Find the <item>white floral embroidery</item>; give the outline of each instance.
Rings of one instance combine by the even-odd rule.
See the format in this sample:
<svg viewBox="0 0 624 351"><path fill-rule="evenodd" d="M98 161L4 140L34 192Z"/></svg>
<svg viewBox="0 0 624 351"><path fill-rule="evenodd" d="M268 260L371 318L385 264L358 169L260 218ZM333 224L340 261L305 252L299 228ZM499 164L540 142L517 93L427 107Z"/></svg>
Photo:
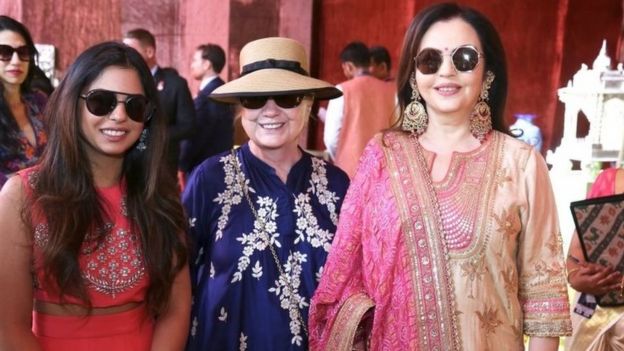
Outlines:
<svg viewBox="0 0 624 351"><path fill-rule="evenodd" d="M242 233L240 237L236 238L243 246L243 254L238 261L238 271L234 273L233 277L231 281L232 283L242 280L242 274L248 267L250 263L250 256L256 251L263 251L267 248L267 244L282 247L278 239L280 233L276 232L277 228L276 220L278 216L277 211L277 205L275 201L269 197L258 197L257 203L259 207L257 213L259 218L254 220L254 227L252 233ZM270 241L268 244L266 238L268 236Z"/></svg>
<svg viewBox="0 0 624 351"><path fill-rule="evenodd" d="M316 273L316 282L319 283L321 279L323 272L324 266L322 266L318 269L320 270Z"/></svg>
<svg viewBox="0 0 624 351"><path fill-rule="evenodd" d="M240 344L239 349L239 351L243 351L247 350L247 336L243 335L245 334L241 332L241 334L239 340Z"/></svg>
<svg viewBox="0 0 624 351"><path fill-rule="evenodd" d="M223 306L220 310L220 315L219 313L218 319L223 322L226 322L228 314L227 313L224 307Z"/></svg>
<svg viewBox="0 0 624 351"><path fill-rule="evenodd" d="M295 229L297 236L295 240L295 244L305 240L309 242L314 248L322 247L327 252L329 252L334 233L331 232L325 229L321 229L317 219L310 204L310 199L309 194L300 193L295 200L295 207L294 211L297 215L297 219L296 223L297 229Z"/></svg>
<svg viewBox="0 0 624 351"><path fill-rule="evenodd" d="M254 267L252 269L252 275L253 277L258 279L262 276L263 272L262 269L264 268L260 265L259 261L256 261L256 263Z"/></svg>
<svg viewBox="0 0 624 351"><path fill-rule="evenodd" d="M195 225L197 218L195 217L191 218L188 219L189 225L190 229L191 228L195 227Z"/></svg>
<svg viewBox="0 0 624 351"><path fill-rule="evenodd" d="M292 212L296 215L295 243L307 242L314 248L322 247L325 251L329 251L334 234L328 230L321 228L312 208L313 197L328 210L332 223L336 225L338 220L337 203L340 199L335 192L329 191L328 186L326 163L318 158L312 158L312 172L308 187L305 193L294 194L295 206ZM276 199L259 196L255 199L258 218L254 220L253 229L250 233L242 233L236 240L240 242L242 247L242 255L239 257L237 271L232 275L231 284L243 280L243 274L251 264L251 258L254 253L268 250L267 245L273 245L277 248L282 247L277 225L278 213ZM298 251L290 254L284 268L285 276L281 276L269 290L279 298L281 307L289 312L291 333L293 336L290 343L301 346L303 341L302 328L298 316L301 312L296 309L303 309L309 305L305 297L299 295L301 280L302 264L307 261L306 255ZM233 206L240 205L244 198L243 185L252 194L256 193L243 173L238 175L236 161L240 165L237 157L230 154L221 158L225 174L225 190L217 195L213 201L221 205L222 210L218 220L215 240L221 239ZM251 269L251 276L259 280L263 275L263 267L257 260ZM240 350L247 349L247 336L241 333ZM225 309L221 308L219 320L224 321L228 318ZM316 281L320 281L322 266L316 274ZM211 262L211 277L214 277L214 268Z"/></svg>
<svg viewBox="0 0 624 351"><path fill-rule="evenodd" d="M215 275L215 270L212 260L210 263L210 278L214 279Z"/></svg>
<svg viewBox="0 0 624 351"><path fill-rule="evenodd" d="M228 155L221 157L220 161L224 164L225 179L224 177L226 188L224 192L217 194L217 197L213 201L221 205L222 211L218 221L217 230L215 234L215 240L221 239L223 235L223 230L228 222L228 217L232 206L240 204L242 199L243 194L241 184L244 182L249 189L248 180L244 179L244 175L237 175L236 167L233 162L238 162L237 158L231 154Z"/></svg>
<svg viewBox="0 0 624 351"><path fill-rule="evenodd" d="M301 280L302 264L307 261L307 256L299 252L295 252L290 254L284 268L284 275L280 275L279 279L275 283L274 287L269 288L269 292L276 294L279 298L282 309L289 311L289 316L291 320L290 325L290 329L293 336L291 343L300 346L303 340L301 334L302 327L298 317L300 310L309 305L305 298L298 293L298 289L301 284ZM292 288L294 291L289 290Z"/></svg>
<svg viewBox="0 0 624 351"><path fill-rule="evenodd" d="M191 332L191 336L196 336L198 323L197 316L193 317Z"/></svg>
<svg viewBox="0 0 624 351"><path fill-rule="evenodd" d="M312 186L313 193L316 194L320 204L326 205L330 215L333 224L337 226L338 219L336 203L340 198L335 193L328 190L328 180L326 174L325 162L320 159L312 157L312 164L313 170L310 181Z"/></svg>

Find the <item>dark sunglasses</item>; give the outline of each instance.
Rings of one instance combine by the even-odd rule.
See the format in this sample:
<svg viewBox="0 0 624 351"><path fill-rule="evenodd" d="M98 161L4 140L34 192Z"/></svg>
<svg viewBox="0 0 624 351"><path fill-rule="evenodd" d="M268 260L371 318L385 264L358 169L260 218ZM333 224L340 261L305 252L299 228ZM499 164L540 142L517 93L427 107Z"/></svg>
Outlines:
<svg viewBox="0 0 624 351"><path fill-rule="evenodd" d="M303 100L305 96L303 95L279 95L277 96L262 96L240 97L239 99L241 104L244 108L251 109L259 109L265 106L266 102L270 99L274 100L277 105L282 108L293 108L299 106Z"/></svg>
<svg viewBox="0 0 624 351"><path fill-rule="evenodd" d="M458 72L472 72L479 62L479 58L482 56L474 46L466 45L453 49L450 55L453 65ZM425 48L415 57L416 67L422 74L434 74L438 71L442 64L444 54L439 50L431 48Z"/></svg>
<svg viewBox="0 0 624 351"><path fill-rule="evenodd" d="M154 109L153 106L145 96L136 94L129 94L120 92L98 89L92 90L85 94L79 97L85 100L88 111L96 116L106 116L113 112L119 103L124 103L126 112L129 118L137 122L147 122L151 117ZM118 94L126 96L125 100L117 101L117 96Z"/></svg>
<svg viewBox="0 0 624 351"><path fill-rule="evenodd" d="M9 61L12 59L14 52L17 52L19 60L24 61L29 61L34 53L31 47L25 45L15 48L9 45L0 44L0 61Z"/></svg>

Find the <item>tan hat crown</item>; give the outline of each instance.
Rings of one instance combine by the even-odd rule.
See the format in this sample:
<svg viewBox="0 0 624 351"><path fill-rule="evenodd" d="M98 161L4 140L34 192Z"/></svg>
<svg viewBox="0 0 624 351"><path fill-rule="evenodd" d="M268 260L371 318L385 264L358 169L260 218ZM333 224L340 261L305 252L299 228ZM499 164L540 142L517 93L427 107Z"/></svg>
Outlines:
<svg viewBox="0 0 624 351"><path fill-rule="evenodd" d="M246 96L269 96L299 94L306 94L313 95L315 99L331 99L341 96L342 92L328 82L314 78L310 76L308 60L305 49L300 43L292 39L279 37L270 37L253 41L245 45L240 52L239 64L241 68L239 77L215 89L210 96L213 100L229 103L239 103L239 97Z"/></svg>
<svg viewBox="0 0 624 351"><path fill-rule="evenodd" d="M309 71L308 59L304 47L298 42L292 39L279 37L272 37L253 41L244 46L240 54L240 70L242 74L247 65L268 60L279 60L297 62L307 75Z"/></svg>

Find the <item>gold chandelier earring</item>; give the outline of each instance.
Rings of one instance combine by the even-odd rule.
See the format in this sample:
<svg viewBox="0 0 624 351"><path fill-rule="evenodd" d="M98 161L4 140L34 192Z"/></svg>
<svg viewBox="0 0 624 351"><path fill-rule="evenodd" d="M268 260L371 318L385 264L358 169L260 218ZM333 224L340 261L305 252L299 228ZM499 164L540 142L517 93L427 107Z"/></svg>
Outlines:
<svg viewBox="0 0 624 351"><path fill-rule="evenodd" d="M491 110L487 102L489 99L489 90L493 81L494 81L495 77L494 73L487 70L486 75L478 101L473 110L470 117L470 133L481 142L483 142L488 133L492 130Z"/></svg>
<svg viewBox="0 0 624 351"><path fill-rule="evenodd" d="M417 136L422 135L426 130L428 123L428 116L424 106L420 101L421 98L417 89L416 80L416 73L414 70L414 75L410 79L410 84L412 92L410 103L407 105L403 113L401 126L403 130L407 131Z"/></svg>

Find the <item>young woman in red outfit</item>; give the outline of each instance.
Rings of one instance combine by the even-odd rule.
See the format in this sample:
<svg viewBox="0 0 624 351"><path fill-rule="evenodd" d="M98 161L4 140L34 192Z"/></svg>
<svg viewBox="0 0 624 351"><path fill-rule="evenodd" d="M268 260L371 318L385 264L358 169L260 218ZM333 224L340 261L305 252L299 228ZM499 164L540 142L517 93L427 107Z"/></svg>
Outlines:
<svg viewBox="0 0 624 351"><path fill-rule="evenodd" d="M6 183L0 194L0 309L0 350L179 350L183 348L188 331L190 303L190 287L184 238L185 222L175 181L162 171L166 134L166 122L159 110L155 85L148 68L139 54L133 49L118 43L108 42L93 46L80 55L50 99L46 117L50 124L49 143L39 165L19 172Z"/></svg>

